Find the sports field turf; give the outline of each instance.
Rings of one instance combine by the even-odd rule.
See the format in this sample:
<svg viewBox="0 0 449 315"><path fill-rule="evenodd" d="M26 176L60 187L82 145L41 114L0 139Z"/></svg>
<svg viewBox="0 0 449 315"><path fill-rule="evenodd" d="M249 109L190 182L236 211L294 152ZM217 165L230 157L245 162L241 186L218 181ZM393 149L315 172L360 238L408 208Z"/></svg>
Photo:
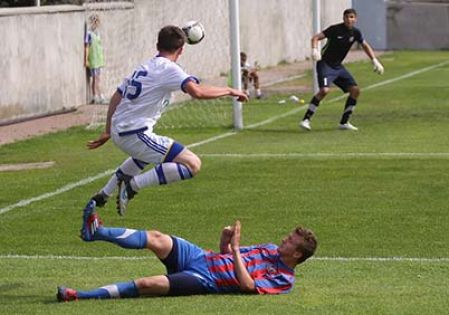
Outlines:
<svg viewBox="0 0 449 315"><path fill-rule="evenodd" d="M398 52L383 55L380 59L387 70L382 77L372 73L370 63L364 62L347 65L363 89L352 123L361 129L357 132L340 131L336 129L344 101L337 90L330 94L313 119L311 132L299 131L298 124L306 106L294 104L279 105L277 101L289 95L275 95L245 105L245 123L249 128L235 134L225 128L160 130L188 146L202 157L203 167L197 178L174 185L145 189L130 203L127 215L122 218L117 215L112 201L100 213L106 225L141 229L152 228L184 237L206 248L216 249L221 228L237 219L242 221L242 244L277 242L298 223L315 230L319 240L319 247L315 258L297 267L296 286L290 294L281 296L222 295L168 298L157 298L57 303L55 297L57 284L86 289L144 276L164 273L164 269L154 256L144 251L124 250L107 243L84 243L78 238L82 209L90 196L106 182L107 176L95 175L111 172L126 157L110 143L95 151L86 151L85 142L96 137L99 131L88 131L81 127L0 147L0 164L51 161L57 162L52 168L0 173L0 314L310 314L446 314L449 307L449 87L449 52Z"/></svg>

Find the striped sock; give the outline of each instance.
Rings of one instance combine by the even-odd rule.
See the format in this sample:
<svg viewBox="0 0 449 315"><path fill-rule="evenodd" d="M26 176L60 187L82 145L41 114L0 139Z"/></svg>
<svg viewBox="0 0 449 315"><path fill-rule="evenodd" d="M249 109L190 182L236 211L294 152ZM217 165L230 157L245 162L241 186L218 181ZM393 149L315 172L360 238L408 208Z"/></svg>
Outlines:
<svg viewBox="0 0 449 315"><path fill-rule="evenodd" d="M139 295L137 287L134 281L128 282L122 282L110 285L108 285L95 289L87 291L77 290L77 297L80 299L100 299L121 298L138 297Z"/></svg>
<svg viewBox="0 0 449 315"><path fill-rule="evenodd" d="M184 165L180 163L168 162L158 165L149 171L139 175L133 178L134 182L139 189L149 186L170 184L178 181L185 180L192 178L193 176L189 169Z"/></svg>

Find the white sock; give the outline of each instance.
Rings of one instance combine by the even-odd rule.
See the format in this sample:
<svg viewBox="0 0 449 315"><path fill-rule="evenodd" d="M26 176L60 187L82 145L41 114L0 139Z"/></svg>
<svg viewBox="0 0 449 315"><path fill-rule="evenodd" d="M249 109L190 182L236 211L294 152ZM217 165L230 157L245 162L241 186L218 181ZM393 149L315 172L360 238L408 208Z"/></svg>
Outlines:
<svg viewBox="0 0 449 315"><path fill-rule="evenodd" d="M190 171L185 165L178 163L170 162L166 162L158 165L152 169L133 178L134 182L138 189L149 186L169 184L173 183L178 181L185 180L192 178L192 175ZM131 181L131 185L133 186L133 181Z"/></svg>
<svg viewBox="0 0 449 315"><path fill-rule="evenodd" d="M141 172L146 164L146 163L140 161L136 161L132 158L131 157L127 159L120 165L119 170L120 170L125 174L131 176L135 176L141 173ZM116 174L113 174L107 183L102 190L106 195L111 196L112 196L115 191L117 187L118 182ZM139 163L140 165L136 164Z"/></svg>

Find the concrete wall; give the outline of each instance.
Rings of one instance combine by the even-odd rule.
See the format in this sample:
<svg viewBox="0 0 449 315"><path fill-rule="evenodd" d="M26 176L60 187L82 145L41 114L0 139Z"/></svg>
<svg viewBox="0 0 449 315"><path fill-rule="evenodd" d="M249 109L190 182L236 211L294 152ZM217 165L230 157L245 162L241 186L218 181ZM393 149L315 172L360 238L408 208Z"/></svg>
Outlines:
<svg viewBox="0 0 449 315"><path fill-rule="evenodd" d="M21 9L0 9L0 37L2 41L0 48L0 75L1 79L0 94L0 123L16 118L20 118L63 110L83 103L85 99L85 73L83 67L83 36L84 10L76 6Z"/></svg>
<svg viewBox="0 0 449 315"><path fill-rule="evenodd" d="M420 0L412 2L408 1L388 1L387 22L388 49L425 49L429 50L436 49L449 49L449 1L443 1L433 2Z"/></svg>
<svg viewBox="0 0 449 315"><path fill-rule="evenodd" d="M247 53L252 61L256 60L263 66L271 66L276 65L281 61L291 62L303 60L310 56L310 41L313 34L312 24L313 6L313 1L309 0L274 0L270 1L240 0L240 19L241 49ZM345 9L351 7L352 0L321 0L321 24L323 29L328 26L342 21L342 14Z"/></svg>
<svg viewBox="0 0 449 315"><path fill-rule="evenodd" d="M83 65L83 44L85 20L93 12L99 13L101 22L100 31L104 48L106 64L101 78L104 94L109 97L117 85L137 64L154 55L157 32L163 26L169 24L181 25L190 20L200 20L206 28L206 37L201 44L194 46L187 45L179 62L187 71L202 78L216 77L227 73L230 66L228 0L166 0L135 0L134 3L125 2L101 3L87 7L75 6L55 6L32 8L0 9L0 34L2 41L0 48L0 73L2 80L0 91L0 124L32 116L57 112L85 104L87 99L86 75ZM276 65L282 61L304 60L310 53L310 39L312 35L312 0L240 0L241 47L248 52L252 60L258 60L263 67ZM331 24L341 21L343 10L351 5L351 0L321 0L323 28Z"/></svg>
<svg viewBox="0 0 449 315"><path fill-rule="evenodd" d="M357 25L361 30L365 38L374 49L385 50L388 48L387 43L387 31L386 12L387 4L385 0L372 0L368 1L364 0L353 0L353 7L358 11L358 20Z"/></svg>

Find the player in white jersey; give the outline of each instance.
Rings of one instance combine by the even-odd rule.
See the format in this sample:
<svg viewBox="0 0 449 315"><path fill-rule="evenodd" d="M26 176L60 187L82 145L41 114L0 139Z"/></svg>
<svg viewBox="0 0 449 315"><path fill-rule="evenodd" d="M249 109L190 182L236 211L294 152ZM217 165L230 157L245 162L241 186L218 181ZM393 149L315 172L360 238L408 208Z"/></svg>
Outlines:
<svg viewBox="0 0 449 315"><path fill-rule="evenodd" d="M170 138L153 133L153 128L161 116L170 104L171 95L173 91L181 90L196 99L211 99L226 96L237 97L239 101L248 101L247 95L240 91L232 88L200 85L197 78L186 73L176 62L182 53L186 38L182 30L178 27L169 25L162 28L159 32L157 45L158 55L138 67L130 77L126 78L113 95L109 105L105 130L96 140L89 141L87 145L89 149L95 149L101 146L111 138L118 147L130 156L120 166L101 191L92 197L98 206L103 206L118 186L117 209L121 216L125 213L128 203L141 188L149 186L168 184L182 180L190 179L199 172L201 165L199 157L179 143ZM150 163L154 163L155 167L145 172L141 173L145 166Z"/></svg>

